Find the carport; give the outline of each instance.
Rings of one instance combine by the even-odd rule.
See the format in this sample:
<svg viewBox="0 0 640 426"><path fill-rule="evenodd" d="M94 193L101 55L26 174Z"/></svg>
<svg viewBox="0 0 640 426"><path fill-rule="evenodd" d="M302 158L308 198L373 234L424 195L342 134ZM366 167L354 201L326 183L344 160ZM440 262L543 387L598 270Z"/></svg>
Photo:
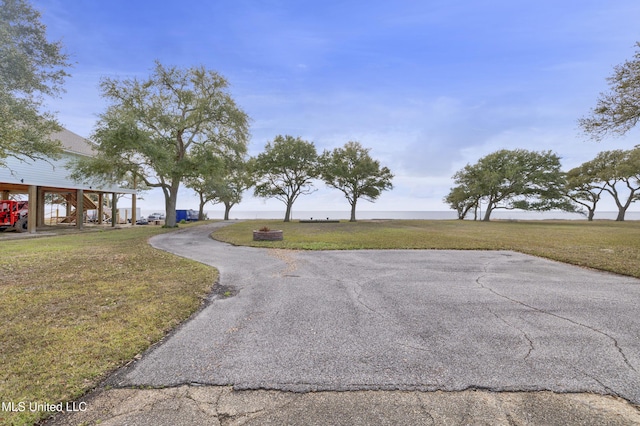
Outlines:
<svg viewBox="0 0 640 426"><path fill-rule="evenodd" d="M111 225L115 226L117 222L117 194L132 194L132 223L136 222L136 191L97 181L78 182L70 178L71 171L70 166L76 158L95 155L90 142L78 135L65 129L60 132L52 135L52 139L61 141L64 152L59 159L35 160L27 158L16 158L10 157L5 160L7 166L0 169L0 199L9 199L12 194L26 194L28 198L28 233L35 233L37 228L45 225L45 194L57 194L66 200L67 210L62 223L75 223L75 227L82 228L84 223L84 215L87 210L94 209L98 210L97 219L98 224L102 224L105 217L111 217ZM111 197L111 212L103 211L105 197ZM99 201L96 203L87 195L96 193Z"/></svg>

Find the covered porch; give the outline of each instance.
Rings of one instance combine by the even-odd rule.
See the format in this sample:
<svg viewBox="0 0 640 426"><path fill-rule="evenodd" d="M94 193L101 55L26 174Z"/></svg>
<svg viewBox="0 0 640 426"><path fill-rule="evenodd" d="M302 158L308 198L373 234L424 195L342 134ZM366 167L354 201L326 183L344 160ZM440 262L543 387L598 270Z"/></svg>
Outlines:
<svg viewBox="0 0 640 426"><path fill-rule="evenodd" d="M4 166L0 168L0 200L6 200L20 194L20 198L28 200L28 213L27 232L35 233L37 228L45 225L45 201L48 194L56 194L58 198L63 199L66 207L61 223L74 224L78 228L83 229L86 210L97 210L96 218L98 223L111 219L111 225L115 227L118 221L117 197L122 194L131 194L132 224L136 223L136 191L96 179L85 179L82 183L71 177L71 170L75 161L80 158L93 156L95 152L91 143L73 132L65 129L51 136L60 142L64 152L57 158L37 159L9 157L4 160ZM110 211L105 211L104 206L107 199L111 201ZM96 194L92 199L91 194Z"/></svg>
<svg viewBox="0 0 640 426"><path fill-rule="evenodd" d="M118 214L118 196L122 194L131 194L132 198L131 203L132 211L130 219L133 225L136 221L136 194L134 190L120 188L116 191L100 190L92 188L71 188L9 183L0 182L0 200L6 200L16 195L26 196L28 203L27 233L36 233L38 228L48 225L54 225L51 220L46 223L45 200L47 194L53 194L64 200L66 208L62 215L56 214L56 224L74 225L77 229L82 229L85 225L86 211L96 210L95 223L99 225L109 222L113 228L119 223ZM105 209L106 200L110 201L110 208ZM95 193L94 197L88 196Z"/></svg>

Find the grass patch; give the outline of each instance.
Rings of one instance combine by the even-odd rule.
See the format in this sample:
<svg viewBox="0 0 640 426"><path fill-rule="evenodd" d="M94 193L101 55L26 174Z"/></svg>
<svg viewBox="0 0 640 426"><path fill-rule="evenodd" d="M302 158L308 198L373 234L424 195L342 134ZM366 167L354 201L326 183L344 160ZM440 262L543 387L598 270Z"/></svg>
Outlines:
<svg viewBox="0 0 640 426"><path fill-rule="evenodd" d="M484 222L436 220L393 220L380 222L373 221L329 223L321 224L273 221L246 221L219 229L212 235L216 239L238 245L309 250L345 249L460 249L483 250L512 250L573 264L622 274L640 278L640 223L632 222L594 221L534 221L522 222L500 221ZM252 230L261 226L284 230L284 240L276 242L252 242Z"/></svg>
<svg viewBox="0 0 640 426"><path fill-rule="evenodd" d="M4 255L0 260L0 380L0 402L47 402L52 404L74 400L93 387L111 371L127 362L158 340L197 309L217 278L217 270L152 248L146 243L150 236L170 231L162 228L141 226L130 229L114 230L41 238L0 241ZM0 424L31 424L47 414L27 411L21 413L0 412Z"/></svg>

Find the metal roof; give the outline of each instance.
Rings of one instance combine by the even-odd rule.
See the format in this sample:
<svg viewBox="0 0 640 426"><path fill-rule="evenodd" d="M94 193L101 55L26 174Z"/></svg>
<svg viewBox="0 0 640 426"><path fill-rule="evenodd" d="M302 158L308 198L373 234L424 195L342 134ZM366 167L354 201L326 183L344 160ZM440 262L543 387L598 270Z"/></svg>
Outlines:
<svg viewBox="0 0 640 426"><path fill-rule="evenodd" d="M88 140L64 128L62 131L52 134L50 139L59 140L62 144L62 146L65 151L86 156L91 156L95 155L94 144Z"/></svg>

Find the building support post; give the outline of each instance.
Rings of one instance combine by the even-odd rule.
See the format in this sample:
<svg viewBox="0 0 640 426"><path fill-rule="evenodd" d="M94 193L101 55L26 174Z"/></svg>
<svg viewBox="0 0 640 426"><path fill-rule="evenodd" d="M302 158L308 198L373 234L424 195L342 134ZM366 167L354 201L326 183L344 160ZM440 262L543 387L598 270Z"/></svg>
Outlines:
<svg viewBox="0 0 640 426"><path fill-rule="evenodd" d="M84 191L81 189L77 189L76 194L76 200L77 198L76 207L76 227L81 230L84 225Z"/></svg>
<svg viewBox="0 0 640 426"><path fill-rule="evenodd" d="M137 212L136 214L137 207L137 203L136 194L132 194L132 208L131 221L131 225L134 226L136 225L137 217Z"/></svg>
<svg viewBox="0 0 640 426"><path fill-rule="evenodd" d="M97 223L98 225L102 225L103 224L104 206L103 207L104 201L104 194L99 192L98 197L98 210L97 215L98 215L97 219Z"/></svg>
<svg viewBox="0 0 640 426"><path fill-rule="evenodd" d="M45 192L42 187L37 187L37 203L36 207L37 209L36 226L43 226L45 223Z"/></svg>
<svg viewBox="0 0 640 426"><path fill-rule="evenodd" d="M117 213L117 202L116 193L112 193L112 215L111 226L114 227L116 226L116 222L120 221L119 220Z"/></svg>
<svg viewBox="0 0 640 426"><path fill-rule="evenodd" d="M131 222L132 226L136 226L137 216L137 199L135 191L132 195L132 217ZM133 189L135 190L137 187L137 176L134 172L133 179Z"/></svg>
<svg viewBox="0 0 640 426"><path fill-rule="evenodd" d="M28 213L27 228L27 232L32 234L36 233L37 223L37 211L38 205L37 186L31 184L28 189Z"/></svg>

